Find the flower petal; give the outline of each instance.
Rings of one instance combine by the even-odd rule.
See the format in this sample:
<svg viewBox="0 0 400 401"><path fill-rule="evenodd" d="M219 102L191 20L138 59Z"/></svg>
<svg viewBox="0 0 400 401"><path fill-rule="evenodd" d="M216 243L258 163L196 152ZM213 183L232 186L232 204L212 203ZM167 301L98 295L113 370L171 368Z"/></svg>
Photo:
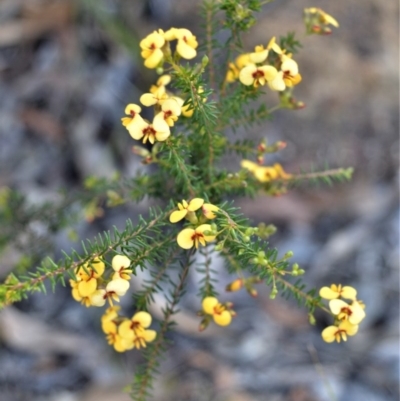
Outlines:
<svg viewBox="0 0 400 401"><path fill-rule="evenodd" d="M215 323L221 326L226 326L230 324L232 319L232 317L229 311L226 310L219 314L214 314L213 317Z"/></svg>
<svg viewBox="0 0 400 401"><path fill-rule="evenodd" d="M325 286L326 287L322 287L319 292L320 297L330 300L339 298L339 294L338 292L333 290L329 287Z"/></svg>
<svg viewBox="0 0 400 401"><path fill-rule="evenodd" d="M201 208L204 203L204 199L200 198L195 198L190 201L188 206L187 209L189 211L195 211Z"/></svg>
<svg viewBox="0 0 400 401"><path fill-rule="evenodd" d="M151 325L151 321L152 319L150 313L143 311L142 311L135 313L132 317L132 321L138 323L143 327L146 328L150 326Z"/></svg>
<svg viewBox="0 0 400 401"><path fill-rule="evenodd" d="M181 220L186 216L187 212L187 210L185 209L183 210L179 210L172 212L169 219L171 223L175 223Z"/></svg>
<svg viewBox="0 0 400 401"><path fill-rule="evenodd" d="M338 299L334 299L329 302L329 306L331 310L331 311L334 315L338 315L341 311L344 307L345 308L349 309L351 307L347 303L342 300Z"/></svg>
<svg viewBox="0 0 400 401"><path fill-rule="evenodd" d="M194 243L193 239L192 238L195 233L195 230L190 228L185 228L187 229L183 229L178 235L177 238L177 242L180 247L184 249L189 249L193 247Z"/></svg>
<svg viewBox="0 0 400 401"><path fill-rule="evenodd" d="M127 256L123 255L115 255L112 260L112 269L118 272L123 269L129 267L131 262L129 258Z"/></svg>
<svg viewBox="0 0 400 401"><path fill-rule="evenodd" d="M132 329L131 330L132 322L133 321L126 319L119 325L118 330L118 334L122 337L129 340L133 340L135 336L135 335Z"/></svg>
<svg viewBox="0 0 400 401"><path fill-rule="evenodd" d="M214 313L214 309L218 304L219 303L217 298L209 296L210 297L205 297L202 302L202 307L204 312L208 314L213 315Z"/></svg>
<svg viewBox="0 0 400 401"><path fill-rule="evenodd" d="M333 343L331 342L335 341L336 335L339 329L335 326L329 326L322 331L321 335L324 341L328 343Z"/></svg>
<svg viewBox="0 0 400 401"><path fill-rule="evenodd" d="M89 279L91 280L86 281L82 281L78 283L78 288L79 294L83 297L87 297L91 295L96 291L97 287L97 280L94 278Z"/></svg>

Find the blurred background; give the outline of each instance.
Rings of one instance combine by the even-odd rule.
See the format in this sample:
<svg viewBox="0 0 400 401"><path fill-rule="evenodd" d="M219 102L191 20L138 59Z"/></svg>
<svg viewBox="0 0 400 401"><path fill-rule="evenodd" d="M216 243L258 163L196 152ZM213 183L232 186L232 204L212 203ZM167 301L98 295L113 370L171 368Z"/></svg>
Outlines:
<svg viewBox="0 0 400 401"><path fill-rule="evenodd" d="M180 324L160 368L161 375L154 384L155 401L396 401L399 396L399 219L398 178L399 156L399 4L393 1L276 0L262 9L258 23L244 40L248 49L295 30L304 47L296 58L304 81L296 88L295 96L306 103L305 110L276 112L273 120L249 133L250 138L287 141L287 148L266 162L281 162L287 172L309 171L311 167L355 167L354 180L331 187L301 187L278 199L261 195L253 200L235 199L249 218L274 224L280 229L270 242L282 252L293 250L294 260L306 270L305 281L311 287L342 283L357 287L360 299L365 300L367 316L358 335L344 344L324 344L319 333L329 322L321 313L316 326L309 326L306 311L281 298L271 301L267 290L259 287L258 299L241 292L230 295L239 317L226 329L211 328L201 335L197 330L195 274L177 319ZM88 175L111 177L117 170L130 177L143 166L130 149L134 143L120 123L126 103L135 103L157 78L153 71L145 70L137 48L141 38L157 28L185 27L200 35L199 0L0 0L0 187L8 186L25 194L33 205L59 198L59 189L69 191L80 187ZM99 326L100 311L87 309L72 300L69 288L59 288L55 294L37 294L0 312L0 401L126 401L130 398L122 389L129 384L135 367L141 360L137 352L118 355L107 345ZM113 209L92 224L82 221L76 226L80 236L90 238L100 230L106 230L148 210L149 201ZM305 37L302 16L303 7L319 6L341 23L330 37ZM10 245L0 253L0 274L3 279L13 265L21 262L21 251ZM73 245L64 232L52 236L49 248L68 249ZM39 237L48 237L40 223L28 229ZM221 270L222 288L229 282L218 259L214 267ZM233 171L240 169L238 159L228 160Z"/></svg>

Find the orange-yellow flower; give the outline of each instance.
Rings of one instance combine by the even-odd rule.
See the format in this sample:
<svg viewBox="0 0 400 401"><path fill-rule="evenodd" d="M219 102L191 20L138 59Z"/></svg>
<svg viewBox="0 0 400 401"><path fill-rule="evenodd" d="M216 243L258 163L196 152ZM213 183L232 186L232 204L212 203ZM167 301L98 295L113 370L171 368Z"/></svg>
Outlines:
<svg viewBox="0 0 400 401"><path fill-rule="evenodd" d="M212 316L215 323L221 326L225 326L229 325L232 319L232 316L229 310L223 304L219 303L218 299L214 297L207 297L203 299L202 304L203 311L207 314Z"/></svg>
<svg viewBox="0 0 400 401"><path fill-rule="evenodd" d="M203 234L208 231L212 231L211 225L207 224L203 224L195 228L188 228L184 229L178 234L177 239L178 244L181 248L185 249L189 249L195 246L196 250L200 245L205 246L207 242L215 241L216 235L209 235Z"/></svg>

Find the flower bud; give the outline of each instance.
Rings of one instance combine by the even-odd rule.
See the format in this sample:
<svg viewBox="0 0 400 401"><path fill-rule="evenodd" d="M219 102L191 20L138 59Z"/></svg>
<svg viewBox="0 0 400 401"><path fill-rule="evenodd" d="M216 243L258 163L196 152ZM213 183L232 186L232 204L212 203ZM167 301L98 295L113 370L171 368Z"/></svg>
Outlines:
<svg viewBox="0 0 400 401"><path fill-rule="evenodd" d="M238 291L242 288L244 284L243 279L239 278L238 278L226 286L226 291L230 292L234 292Z"/></svg>
<svg viewBox="0 0 400 401"><path fill-rule="evenodd" d="M288 253L287 251L283 257L283 260L286 260L292 258L294 255L293 251L288 251Z"/></svg>

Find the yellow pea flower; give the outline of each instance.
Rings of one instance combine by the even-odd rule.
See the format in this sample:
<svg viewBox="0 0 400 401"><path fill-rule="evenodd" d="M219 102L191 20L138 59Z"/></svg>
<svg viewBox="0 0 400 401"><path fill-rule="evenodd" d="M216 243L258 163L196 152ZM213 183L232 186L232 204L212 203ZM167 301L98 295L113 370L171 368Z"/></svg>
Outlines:
<svg viewBox="0 0 400 401"><path fill-rule="evenodd" d="M155 93L159 88L164 87L164 91L166 86L171 82L171 76L166 74L159 77L159 78L157 81L156 85L152 85L150 89L150 93Z"/></svg>
<svg viewBox="0 0 400 401"><path fill-rule="evenodd" d="M174 122L178 120L178 116L180 116L181 112L181 108L179 104L175 99L171 98L162 102L161 111L161 112L156 115L154 119L155 122L157 123L161 122L158 120L164 121L166 122L169 127L170 127L174 126Z"/></svg>
<svg viewBox="0 0 400 401"><path fill-rule="evenodd" d="M97 278L100 278L104 272L105 266L103 262L99 258L95 258L91 263L86 263L81 267L76 269L76 276L78 280L77 288L81 297L88 297L96 291L97 287Z"/></svg>
<svg viewBox="0 0 400 401"><path fill-rule="evenodd" d="M366 315L364 309L358 301L353 301L350 305L342 300L338 299L333 299L328 303L332 313L336 316L338 320L343 321L348 320L352 325L357 325L364 319Z"/></svg>
<svg viewBox="0 0 400 401"><path fill-rule="evenodd" d="M155 31L147 36L140 42L140 46L142 50L141 55L145 60L144 64L148 69L153 69L159 66L163 59L164 55L162 48L165 42L164 33L162 30L157 31L159 32Z"/></svg>
<svg viewBox="0 0 400 401"><path fill-rule="evenodd" d="M135 104L128 104L125 109L125 114L126 114L130 117L125 117L121 118L122 123L125 127L130 123L133 121L136 121L143 118L139 114L141 111L141 107Z"/></svg>
<svg viewBox="0 0 400 401"><path fill-rule="evenodd" d="M276 39L277 38L273 37L268 44L266 48L265 48L261 45L255 47L255 51L254 52L249 54L249 58L252 63L256 63L256 64L264 62L267 58L271 49L276 53L278 54L282 54L282 50L278 44L276 43Z"/></svg>
<svg viewBox="0 0 400 401"><path fill-rule="evenodd" d="M212 316L215 323L221 326L226 326L230 324L232 319L232 316L229 310L227 310L226 306L220 303L217 298L213 297L207 297L203 299L202 304L203 311L207 314Z"/></svg>
<svg viewBox="0 0 400 401"><path fill-rule="evenodd" d="M130 277L131 271L129 267L131 263L130 259L127 256L123 255L115 255L112 260L112 267L115 272L113 276L113 280L117 279L130 280Z"/></svg>
<svg viewBox="0 0 400 401"><path fill-rule="evenodd" d="M153 125L144 120L135 122L131 122L127 127L128 130L133 139L140 140L145 144L148 140L152 145L157 141L165 141L170 135L170 130L168 124L164 121L156 120L156 122L153 118Z"/></svg>
<svg viewBox="0 0 400 401"><path fill-rule="evenodd" d="M254 64L249 64L240 71L239 75L239 79L241 83L247 86L253 85L254 87L263 86L268 82L273 80L276 76L278 72L275 67L267 65L265 66L257 66Z"/></svg>
<svg viewBox="0 0 400 401"><path fill-rule="evenodd" d="M175 36L178 41L176 49L179 55L185 59L192 59L197 55L196 49L198 45L196 37L188 30L183 28L181 29L175 29Z"/></svg>
<svg viewBox="0 0 400 401"><path fill-rule="evenodd" d="M291 58L282 54L281 58L282 62L281 65L280 70L276 76L272 81L268 82L270 89L277 91L283 91L287 87L292 87L300 83L302 78L298 71L298 66L296 62Z"/></svg>
<svg viewBox="0 0 400 401"><path fill-rule="evenodd" d="M322 298L330 300L339 298L343 298L353 300L357 299L356 298L357 292L353 287L349 286L343 286L340 284L337 285L333 284L329 287L323 287L320 289L319 294Z"/></svg>
<svg viewBox="0 0 400 401"><path fill-rule="evenodd" d="M146 343L152 342L156 337L156 332L153 330L146 330L151 325L152 319L151 315L144 311L140 311L133 315L131 319L126 319L119 325L118 329L118 333L125 341L129 342L131 348L137 348L146 347Z"/></svg>
<svg viewBox="0 0 400 401"><path fill-rule="evenodd" d="M178 235L177 238L178 245L184 249L189 249L195 246L196 250L200 245L205 246L207 242L211 242L211 241L215 240L216 236L214 235L205 235L204 232L212 230L211 225L207 224L203 224L194 229L190 228L183 229Z"/></svg>
<svg viewBox="0 0 400 401"><path fill-rule="evenodd" d="M175 223L178 222L184 218L189 214L187 213L193 212L199 209L203 206L204 202L204 199L198 198L193 198L189 203L185 200L182 200L182 203L178 203L178 208L179 210L172 212L169 219L171 223Z"/></svg>
<svg viewBox="0 0 400 401"><path fill-rule="evenodd" d="M144 106L149 107L158 104L162 104L167 98L168 100L168 95L164 86L160 86L153 92L150 91L150 93L145 93L140 97L140 101Z"/></svg>
<svg viewBox="0 0 400 401"><path fill-rule="evenodd" d="M353 325L347 320L340 323L339 326L330 326L324 329L321 334L324 341L330 343L334 341L340 343L341 340L347 341L347 336L353 336L357 333L358 329L358 325Z"/></svg>

